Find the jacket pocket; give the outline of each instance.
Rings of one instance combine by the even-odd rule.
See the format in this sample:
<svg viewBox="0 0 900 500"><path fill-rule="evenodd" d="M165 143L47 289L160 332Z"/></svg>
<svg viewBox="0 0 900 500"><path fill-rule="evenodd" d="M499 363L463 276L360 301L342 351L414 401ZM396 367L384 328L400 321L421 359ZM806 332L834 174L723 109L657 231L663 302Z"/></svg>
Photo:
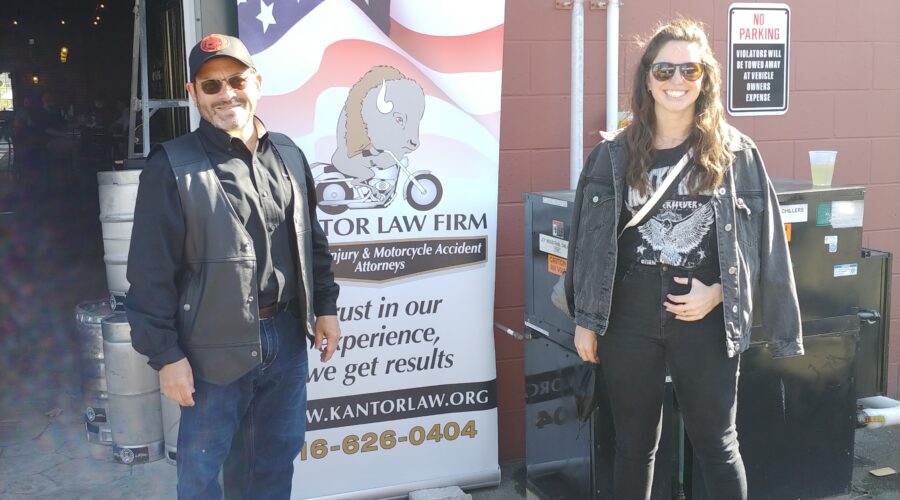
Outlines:
<svg viewBox="0 0 900 500"><path fill-rule="evenodd" d="M738 191L734 198L735 220L737 230L737 253L739 261L741 275L749 279L750 290L755 290L758 282L758 274L760 267L760 249L764 247L763 237L764 219L763 215L766 209L765 201L760 191Z"/></svg>
<svg viewBox="0 0 900 500"><path fill-rule="evenodd" d="M585 234L594 231L603 226L615 220L614 208L615 196L614 189L612 185L602 182L591 182L585 189L582 207L580 226L587 230Z"/></svg>
<svg viewBox="0 0 900 500"><path fill-rule="evenodd" d="M765 201L760 191L738 191L735 196L734 201L734 207L736 216L736 220L741 230L738 232L739 242L746 249L747 253L758 248L761 244L760 239L763 233L763 219L762 214L766 211Z"/></svg>
<svg viewBox="0 0 900 500"><path fill-rule="evenodd" d="M615 195L613 186L607 183L600 181L592 181L585 187L585 194L584 198L585 202L585 208L597 208L615 199Z"/></svg>
<svg viewBox="0 0 900 500"><path fill-rule="evenodd" d="M761 192L757 191L747 191L743 192L737 192L735 198L735 207L736 213L741 214L749 218L756 217L765 211L765 203Z"/></svg>
<svg viewBox="0 0 900 500"><path fill-rule="evenodd" d="M199 272L189 270L180 294L178 306L178 312L176 315L178 332L184 332L193 330L198 303L199 293Z"/></svg>
<svg viewBox="0 0 900 500"><path fill-rule="evenodd" d="M181 331L183 344L193 348L218 346L241 345L259 341L258 323L255 316L257 295L255 262L251 260L231 260L227 261L209 261L201 263L185 294L191 308L183 310L183 314L190 315L190 321L185 321L185 328Z"/></svg>

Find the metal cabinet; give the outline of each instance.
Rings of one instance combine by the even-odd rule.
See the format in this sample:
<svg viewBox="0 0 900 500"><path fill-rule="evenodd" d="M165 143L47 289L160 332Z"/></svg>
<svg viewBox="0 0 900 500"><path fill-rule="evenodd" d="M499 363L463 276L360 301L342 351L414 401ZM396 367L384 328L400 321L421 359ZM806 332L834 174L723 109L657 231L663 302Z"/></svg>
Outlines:
<svg viewBox="0 0 900 500"><path fill-rule="evenodd" d="M888 347L890 316L892 263L892 257L890 253L869 249L863 249L860 270L860 281L866 285L860 290L859 305L860 329L856 385L858 399L878 395L885 395L887 390Z"/></svg>

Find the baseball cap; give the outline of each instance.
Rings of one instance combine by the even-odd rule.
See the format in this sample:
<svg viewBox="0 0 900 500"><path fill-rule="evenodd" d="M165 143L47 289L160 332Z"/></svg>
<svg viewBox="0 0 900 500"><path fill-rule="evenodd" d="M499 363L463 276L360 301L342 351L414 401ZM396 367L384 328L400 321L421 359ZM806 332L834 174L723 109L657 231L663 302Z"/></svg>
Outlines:
<svg viewBox="0 0 900 500"><path fill-rule="evenodd" d="M234 59L251 68L255 67L249 52L244 44L238 38L226 35L216 34L209 34L197 43L192 49L189 56L189 63L190 79L193 80L202 65L212 58L226 56Z"/></svg>

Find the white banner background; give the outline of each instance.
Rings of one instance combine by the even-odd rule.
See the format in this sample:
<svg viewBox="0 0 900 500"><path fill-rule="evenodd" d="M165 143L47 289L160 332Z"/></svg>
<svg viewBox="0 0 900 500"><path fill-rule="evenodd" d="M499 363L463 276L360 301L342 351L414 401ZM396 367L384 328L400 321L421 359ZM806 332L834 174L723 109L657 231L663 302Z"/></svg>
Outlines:
<svg viewBox="0 0 900 500"><path fill-rule="evenodd" d="M341 287L343 347L327 365L310 355L309 422L305 449L296 462L294 498L381 498L404 495L410 490L449 485L482 486L498 482L496 380L492 325L495 266L498 157L504 1L496 0L437 1L433 0L238 0L240 36L249 47L263 79L263 94L257 112L271 130L287 133L303 149L311 163L330 163L339 139L338 120L351 86L375 65L393 66L424 89L425 107L420 126L418 148L406 155L410 172L429 171L442 185L442 198L434 208L416 211L403 196L405 175L400 174L393 200L385 207L352 208L339 214L318 213L334 253L343 248L358 251L424 246L454 250L483 243L479 254L374 259L350 254L336 267ZM406 268L400 271L357 272L360 266L389 263ZM404 344L400 335L382 332L413 330L419 334ZM396 303L396 311L382 305Z"/></svg>

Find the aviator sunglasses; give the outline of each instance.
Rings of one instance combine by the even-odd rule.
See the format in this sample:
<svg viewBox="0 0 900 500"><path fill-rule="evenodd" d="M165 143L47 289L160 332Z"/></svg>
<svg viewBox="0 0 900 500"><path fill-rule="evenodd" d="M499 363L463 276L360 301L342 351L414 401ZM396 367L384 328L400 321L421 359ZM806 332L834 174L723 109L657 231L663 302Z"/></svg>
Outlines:
<svg viewBox="0 0 900 500"><path fill-rule="evenodd" d="M704 73L706 66L704 63L689 62L687 63L675 64L667 62L659 62L650 65L650 72L654 79L661 82L670 80L674 75L677 68L683 78L688 81L697 81Z"/></svg>
<svg viewBox="0 0 900 500"><path fill-rule="evenodd" d="M235 90L244 90L247 86L251 75L246 73L236 75L223 79L210 79L199 82L199 86L204 93L208 95L214 95L220 93L224 84L227 83L229 87Z"/></svg>

